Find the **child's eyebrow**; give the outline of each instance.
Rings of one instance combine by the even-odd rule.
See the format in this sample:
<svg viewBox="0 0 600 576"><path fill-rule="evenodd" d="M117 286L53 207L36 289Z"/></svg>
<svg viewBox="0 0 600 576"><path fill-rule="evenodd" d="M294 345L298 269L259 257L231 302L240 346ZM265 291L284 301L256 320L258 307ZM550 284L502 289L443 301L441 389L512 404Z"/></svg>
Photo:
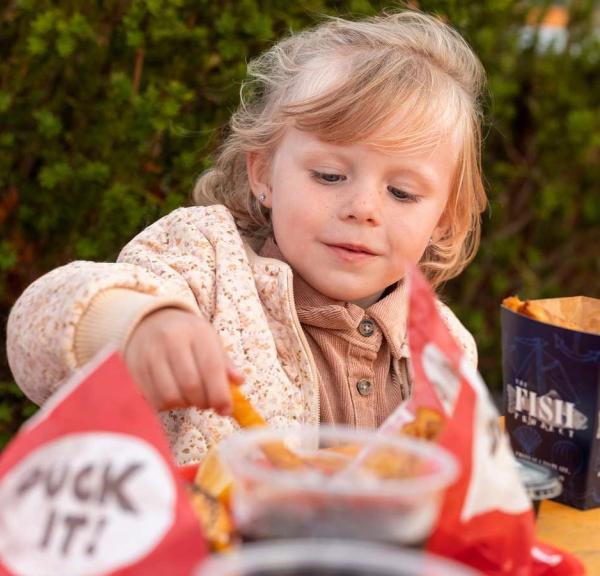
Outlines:
<svg viewBox="0 0 600 576"><path fill-rule="evenodd" d="M346 154L342 151L326 145L315 145L301 154L304 160L320 160L323 156L332 157L347 162L351 161L352 154Z"/></svg>

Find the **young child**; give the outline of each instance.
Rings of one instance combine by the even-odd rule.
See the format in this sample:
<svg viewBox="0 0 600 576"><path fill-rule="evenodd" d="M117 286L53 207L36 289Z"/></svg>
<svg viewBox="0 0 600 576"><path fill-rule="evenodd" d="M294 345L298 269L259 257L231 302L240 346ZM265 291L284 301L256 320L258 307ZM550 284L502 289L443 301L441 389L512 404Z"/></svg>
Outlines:
<svg viewBox="0 0 600 576"><path fill-rule="evenodd" d="M35 281L15 304L8 322L8 357L17 382L34 402L43 403L61 383L111 341L119 345L135 382L160 413L178 463L197 462L211 445L235 429L227 380L235 379L268 422L277 427L323 422L376 428L411 391L407 362L405 263L418 263L435 287L458 274L473 256L479 242L480 214L486 203L480 172L479 97L485 80L481 64L461 37L447 25L422 13L407 11L355 22L330 18L315 28L288 37L251 63L241 105L231 120L229 134L215 157L214 167L199 178L193 195L198 206L176 210L137 235L122 251L116 263L72 262ZM474 363L477 357L473 339L446 307L440 304L445 320Z"/></svg>

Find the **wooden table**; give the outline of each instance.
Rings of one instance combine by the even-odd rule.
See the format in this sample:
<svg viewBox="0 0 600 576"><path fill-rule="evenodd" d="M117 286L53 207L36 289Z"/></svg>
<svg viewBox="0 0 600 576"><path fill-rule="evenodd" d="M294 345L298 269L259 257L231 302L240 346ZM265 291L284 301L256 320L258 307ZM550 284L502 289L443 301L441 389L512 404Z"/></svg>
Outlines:
<svg viewBox="0 0 600 576"><path fill-rule="evenodd" d="M560 548L572 553L583 563L586 568L588 576L600 576L600 508L583 511L550 501L544 501L541 506L537 520L537 535L542 542L555 545Z"/></svg>

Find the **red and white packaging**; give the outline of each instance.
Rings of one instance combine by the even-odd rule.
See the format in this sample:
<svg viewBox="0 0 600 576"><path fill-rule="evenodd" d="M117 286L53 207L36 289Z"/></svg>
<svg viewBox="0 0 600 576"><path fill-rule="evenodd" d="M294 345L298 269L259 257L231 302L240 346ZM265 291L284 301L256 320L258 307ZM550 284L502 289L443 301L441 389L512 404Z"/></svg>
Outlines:
<svg viewBox="0 0 600 576"><path fill-rule="evenodd" d="M442 414L443 426L435 441L455 456L461 468L459 476L446 492L437 525L427 544L427 549L431 552L457 560L491 576L576 576L586 573L581 563L571 555L535 541L535 520L531 505L520 479L507 436L499 428L499 415L479 374L468 361L460 347L454 340L439 314L433 292L421 272L415 268L410 275L410 297L408 334L414 383L413 397L390 416L382 426L382 432L399 432L418 417L419 408Z"/></svg>
<svg viewBox="0 0 600 576"><path fill-rule="evenodd" d="M131 380L123 363L116 353L107 353L66 383L23 428L4 451L0 459L0 574L28 576L134 575L189 575L207 553L202 533L174 464L158 418Z"/></svg>

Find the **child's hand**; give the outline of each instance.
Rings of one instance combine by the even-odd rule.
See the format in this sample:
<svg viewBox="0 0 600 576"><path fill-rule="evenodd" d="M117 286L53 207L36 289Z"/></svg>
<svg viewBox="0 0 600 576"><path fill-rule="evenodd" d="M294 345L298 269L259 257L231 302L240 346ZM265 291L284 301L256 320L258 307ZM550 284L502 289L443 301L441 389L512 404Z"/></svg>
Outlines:
<svg viewBox="0 0 600 576"><path fill-rule="evenodd" d="M206 320L189 312L173 308L165 308L152 313L143 319L135 329L125 349L125 361L130 372L144 395L156 409L161 410L192 406L203 409L212 408L222 414L231 414L232 402L229 386L230 379L239 384L243 381L243 376L233 368L212 325Z"/></svg>

